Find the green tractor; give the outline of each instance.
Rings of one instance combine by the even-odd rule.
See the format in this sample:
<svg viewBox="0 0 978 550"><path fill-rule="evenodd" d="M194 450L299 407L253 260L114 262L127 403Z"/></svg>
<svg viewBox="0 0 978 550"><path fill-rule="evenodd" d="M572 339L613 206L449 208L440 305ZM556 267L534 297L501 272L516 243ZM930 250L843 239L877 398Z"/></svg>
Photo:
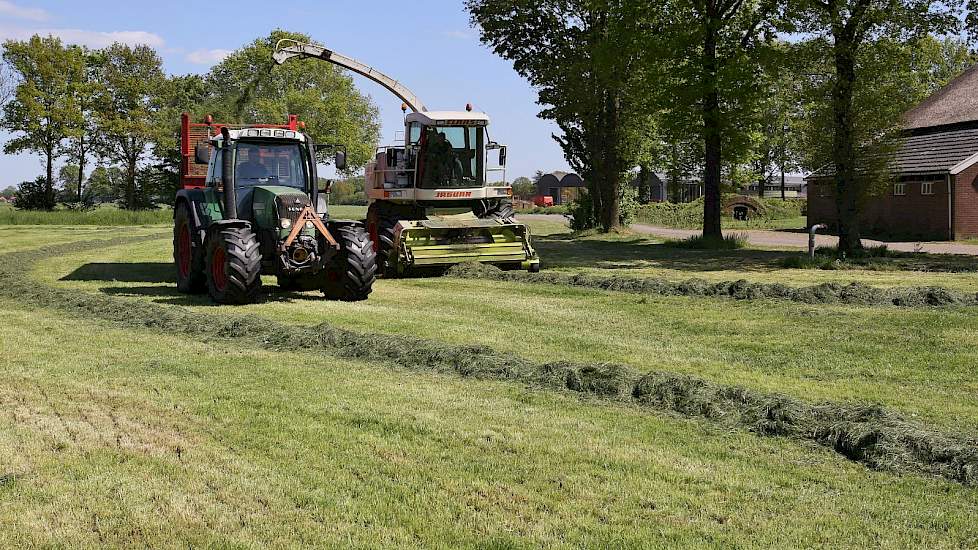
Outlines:
<svg viewBox="0 0 978 550"><path fill-rule="evenodd" d="M328 185L321 188L317 176L316 145L299 129L294 116L288 125L239 127L211 123L191 124L184 114L181 142L183 156L182 189L176 194L173 245L179 292L201 293L206 290L215 302L225 304L245 304L257 301L262 284L261 275L276 275L280 288L298 291L321 290L327 298L348 301L367 299L377 272L376 255L369 235L361 222L328 218ZM345 167L345 151L338 150L334 159L339 170Z"/></svg>

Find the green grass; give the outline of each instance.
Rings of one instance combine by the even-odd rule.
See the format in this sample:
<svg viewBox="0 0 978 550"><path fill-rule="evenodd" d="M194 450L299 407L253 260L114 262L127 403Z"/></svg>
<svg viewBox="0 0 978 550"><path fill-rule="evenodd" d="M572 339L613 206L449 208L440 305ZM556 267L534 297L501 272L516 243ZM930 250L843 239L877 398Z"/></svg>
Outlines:
<svg viewBox="0 0 978 550"><path fill-rule="evenodd" d="M631 276L664 278L673 281L682 281L694 278L715 282L744 279L755 282L807 286L828 282L855 282L884 287L915 285L926 286L942 286L964 292L978 292L978 264L973 256L953 255L917 254L883 258L851 259L836 267L837 271L812 269L800 259L804 253L793 250L772 250L749 247L737 250L685 250L666 245L664 239L627 233L617 234L572 234L567 227L558 223L531 221L530 225L536 238L533 242L541 257L544 268L566 272L605 275L617 272Z"/></svg>
<svg viewBox="0 0 978 550"><path fill-rule="evenodd" d="M591 362L614 360L640 369L691 373L723 384L742 385L761 391L785 393L809 400L879 402L910 415L919 415L936 424L978 433L978 383L971 374L978 357L973 309L907 309L845 306L820 306L770 301L733 303L715 298L651 297L576 288L440 278L379 281L369 301L349 304L322 300L314 293L242 307L216 307L207 298L178 295L172 283L169 240L154 241L40 261L34 274L47 284L196 309L253 315L287 323L314 324L324 321L362 331L413 335L445 342L480 344L547 362L555 357Z"/></svg>
<svg viewBox="0 0 978 550"><path fill-rule="evenodd" d="M96 322L64 323L59 315L0 303L2 341L19 343L3 355L4 382L0 395L10 420L0 425L0 452L4 480L0 485L0 545L165 546L487 546L867 546L970 546L977 538L975 490L935 480L872 472L818 448L715 429L701 422L677 420L508 384L421 374L318 354L274 352L190 341L145 330L117 330Z"/></svg>
<svg viewBox="0 0 978 550"><path fill-rule="evenodd" d="M143 328L129 329L0 300L0 404L7 413L0 432L0 545L281 546L725 546L971 547L978 544L978 490L926 477L874 472L822 447L742 431L510 383L464 379L310 352L273 351L219 337L200 342ZM674 372L813 401L880 402L910 418L968 436L978 433L977 325L971 308L907 309L647 296L554 286L440 278L379 281L368 302L325 302L316 293L273 295L269 302L239 307L212 306L205 298L180 295L174 290L167 228L0 228L0 251L23 250L48 243L157 232L160 239L39 259L29 273L39 284L193 312L271 320L302 327L324 323L372 333L414 335L437 343L478 344L538 361L620 362L636 369ZM781 269L774 264L785 254L753 250L709 251L675 249L625 235L569 238L560 228L533 223L542 256L565 269L632 275L653 271L783 279L790 273L838 278L841 272ZM864 272L867 282L887 283L892 272ZM928 274L945 282L964 274ZM902 273L904 286L919 275Z"/></svg>
<svg viewBox="0 0 978 550"><path fill-rule="evenodd" d="M0 207L0 226L7 225L16 225L117 226L166 224L172 223L172 210L168 208L132 211L125 210L109 205L105 205L89 210L79 210L57 209L53 211L35 211L19 210L6 205Z"/></svg>

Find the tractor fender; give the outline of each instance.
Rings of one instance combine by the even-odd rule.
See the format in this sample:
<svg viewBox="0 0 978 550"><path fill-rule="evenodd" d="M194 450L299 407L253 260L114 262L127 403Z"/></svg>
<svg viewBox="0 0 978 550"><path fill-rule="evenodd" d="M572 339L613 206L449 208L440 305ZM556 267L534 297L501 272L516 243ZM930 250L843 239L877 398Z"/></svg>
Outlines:
<svg viewBox="0 0 978 550"><path fill-rule="evenodd" d="M177 194L174 205L174 218L178 209L182 206L186 206L190 213L190 220L193 238L193 246L198 247L203 246L205 235L205 231L198 206L198 202L194 198L187 190L180 190Z"/></svg>
<svg viewBox="0 0 978 550"><path fill-rule="evenodd" d="M333 228L347 227L352 226L366 227L363 221L356 220L336 219L331 219L325 222L326 227L332 231Z"/></svg>

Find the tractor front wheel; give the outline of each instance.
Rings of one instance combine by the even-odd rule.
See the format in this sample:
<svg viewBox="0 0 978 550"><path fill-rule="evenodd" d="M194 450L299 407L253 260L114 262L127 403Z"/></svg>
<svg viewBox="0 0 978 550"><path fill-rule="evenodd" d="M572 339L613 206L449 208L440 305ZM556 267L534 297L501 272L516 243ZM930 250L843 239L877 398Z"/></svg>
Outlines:
<svg viewBox="0 0 978 550"><path fill-rule="evenodd" d="M206 278L204 272L204 254L202 248L194 243L194 230L191 218L189 207L185 202L177 207L174 216L173 254L177 277L177 288L179 292L188 293L202 293L206 287Z"/></svg>
<svg viewBox="0 0 978 550"><path fill-rule="evenodd" d="M334 233L340 245L340 250L333 258L323 275L325 279L322 290L327 298L346 301L356 301L365 300L370 293L377 274L377 255L368 232L360 225L339 226Z"/></svg>
<svg viewBox="0 0 978 550"><path fill-rule="evenodd" d="M256 301L261 288L261 258L258 239L250 229L243 227L229 227L215 231L208 240L207 253L207 281L209 294L214 301L223 304L244 304Z"/></svg>

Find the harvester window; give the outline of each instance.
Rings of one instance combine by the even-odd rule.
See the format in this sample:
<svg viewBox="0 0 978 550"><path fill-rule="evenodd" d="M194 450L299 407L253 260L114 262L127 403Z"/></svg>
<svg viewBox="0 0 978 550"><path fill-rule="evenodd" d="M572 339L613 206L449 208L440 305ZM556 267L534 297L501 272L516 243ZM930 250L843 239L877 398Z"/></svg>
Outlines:
<svg viewBox="0 0 978 550"><path fill-rule="evenodd" d="M249 187L259 185L280 185L305 189L306 175L305 165L301 147L296 143L280 144L254 143L239 143L236 150L235 167L235 179L238 187Z"/></svg>
<svg viewBox="0 0 978 550"><path fill-rule="evenodd" d="M451 187L482 187L482 160L483 138L482 127L426 127L423 147L425 159L422 187L428 188Z"/></svg>

